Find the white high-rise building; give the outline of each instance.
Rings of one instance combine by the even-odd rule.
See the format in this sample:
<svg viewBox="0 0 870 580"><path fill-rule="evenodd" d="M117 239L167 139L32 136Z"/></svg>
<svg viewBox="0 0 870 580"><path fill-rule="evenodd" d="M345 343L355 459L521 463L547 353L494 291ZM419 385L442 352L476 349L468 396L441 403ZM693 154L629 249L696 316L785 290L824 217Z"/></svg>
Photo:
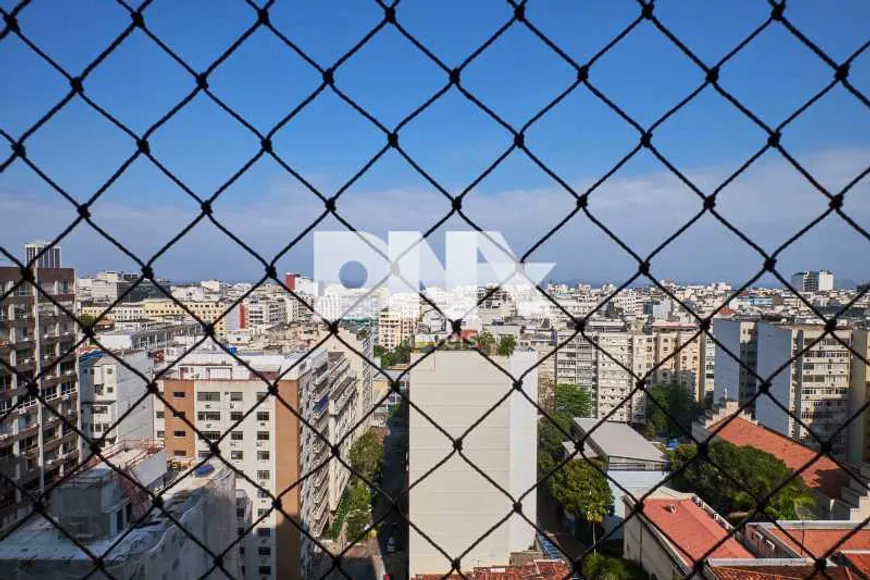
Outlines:
<svg viewBox="0 0 870 580"><path fill-rule="evenodd" d="M104 437L108 445L125 441L138 441L152 439L154 430L154 397L146 396L148 382L153 376L153 361L146 351L114 352L115 356L144 376L144 380L115 358L98 350L80 357L79 363L82 430L92 439Z"/></svg>
<svg viewBox="0 0 870 580"><path fill-rule="evenodd" d="M356 419L356 379L344 354L317 349L303 358L302 352L286 355L238 354L248 365L262 375L273 379L280 376L278 392L284 402L266 394L269 385L225 352L194 352L181 359L166 379L159 381L159 387L174 409L194 424L205 439L199 437L180 416L176 416L161 402L155 402L155 437L164 442L169 458L184 464L210 458L209 443L229 432L218 444L221 454L258 484L239 478L235 484L251 507L251 516L257 521L254 569L257 579L318 577L316 546L279 512L273 509L271 497L281 496L283 510L316 538L327 528L349 475L347 469L331 458L331 448L337 445L346 462L353 439L351 431ZM320 433L320 437L286 406L294 410ZM240 510L238 525L243 532L244 513Z"/></svg>
<svg viewBox="0 0 870 580"><path fill-rule="evenodd" d="M450 459L416 484L410 493L408 518L453 558L470 549L459 564L463 572L478 566L507 565L512 553L526 550L534 543L535 529L513 511L513 503L455 452L453 445L438 428L444 429L454 437L460 437L508 392L508 397L462 438L461 453L516 498L532 488L536 480L537 410L520 392L511 392L512 384L503 372L475 351L436 351L411 370L410 397L415 406L423 410L438 427L412 407L410 411L409 434L409 478L413 483L450 454ZM409 574L446 574L453 563L411 527L409 545ZM515 377L519 377L537 361L536 353L531 350L517 351L510 357L496 356L492 359ZM523 377L522 389L533 401L537 400L537 372L533 370ZM522 501L522 513L531 521L536 521L536 496L531 492ZM509 518L487 535L490 529L509 514Z"/></svg>
<svg viewBox="0 0 870 580"><path fill-rule="evenodd" d="M777 325L762 321L757 325L757 369L760 377L771 380L769 396L761 395L755 404L755 418L761 424L816 450L820 447L816 438L795 420L795 415L824 442L834 435L832 455L845 459L848 433L840 428L849 417L848 403L850 376L850 351L830 334L809 347L825 331L822 325ZM848 345L852 332L848 329L839 329L834 333ZM796 360L786 365L793 356ZM780 405L790 412L784 411Z"/></svg>
<svg viewBox="0 0 870 580"><path fill-rule="evenodd" d="M720 343L721 348L716 348L714 378L714 401L719 401L724 398L738 401L741 405L749 401L756 392L757 386L757 350L758 344L756 339L757 319L715 318L713 322L713 334ZM754 410L754 403L748 409Z"/></svg>
<svg viewBox="0 0 870 580"><path fill-rule="evenodd" d="M798 272L792 275L791 280L791 284L798 292L819 292L832 291L834 288L834 275L829 271L822 270L818 271L808 271Z"/></svg>

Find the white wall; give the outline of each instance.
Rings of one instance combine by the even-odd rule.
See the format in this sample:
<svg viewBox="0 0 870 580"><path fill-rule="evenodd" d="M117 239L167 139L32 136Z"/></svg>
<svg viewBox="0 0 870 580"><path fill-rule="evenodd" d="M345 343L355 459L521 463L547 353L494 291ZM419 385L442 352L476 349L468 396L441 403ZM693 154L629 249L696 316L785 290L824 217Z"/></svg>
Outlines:
<svg viewBox="0 0 870 580"><path fill-rule="evenodd" d="M513 502L455 453L411 491L409 505L409 518L452 557L458 557L502 518L511 512ZM512 388L512 381L500 370L474 351L442 351L428 357L412 370L409 389L412 402L453 437L459 437ZM513 393L463 439L463 453L486 474L515 497L532 486L536 472L536 410L520 393ZM478 566L508 564L510 552L528 548L534 540L534 530L515 513L468 553L462 561L463 571ZM409 444L409 477L412 484L453 451L452 443L426 418L412 407L410 411ZM451 567L450 561L412 528L408 545L410 573L446 573ZM534 351L516 352L510 360L505 357L492 357L516 376L537 360ZM523 387L532 399L537 400L537 372L531 372L524 380ZM523 502L524 513L532 521L536 520L535 495Z"/></svg>
<svg viewBox="0 0 870 580"><path fill-rule="evenodd" d="M742 321L727 319L713 319L713 334L724 348L717 348L715 356L714 401L718 401L725 397L726 391L729 399L739 400L740 372L741 368L739 363L725 352L725 348L739 359L740 355L740 338Z"/></svg>
<svg viewBox="0 0 870 580"><path fill-rule="evenodd" d="M786 436L791 437L788 414L773 402L772 397L790 410L792 402L792 383L791 379L792 363L774 376L778 369L791 357L792 341L792 330L761 321L758 325L758 354L757 373L763 379L772 378L769 396L762 394L756 401L756 409L755 418L761 424Z"/></svg>

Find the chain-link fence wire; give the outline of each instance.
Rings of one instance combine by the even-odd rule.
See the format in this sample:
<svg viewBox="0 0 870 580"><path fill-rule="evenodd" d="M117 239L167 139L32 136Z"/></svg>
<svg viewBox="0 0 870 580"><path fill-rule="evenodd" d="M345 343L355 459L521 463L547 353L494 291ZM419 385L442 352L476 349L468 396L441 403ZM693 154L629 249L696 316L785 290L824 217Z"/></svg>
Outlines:
<svg viewBox="0 0 870 580"><path fill-rule="evenodd" d="M710 441L738 415L732 415L714 428L709 438L699 441L647 388L655 374L696 339L709 336L719 350L759 382L756 393L740 405L741 412L765 396L813 437L819 453L764 497L752 496L756 507L693 564L687 575L699 574L707 558L751 521L768 520L796 545L803 544L764 511L772 497L822 457L828 457L857 482L864 482L854 468L831 454L833 439L862 417L869 403L860 406L827 440L817 435L809 425L770 395L771 380L828 336L850 351L854 364L868 364L863 354L835 332L838 320L869 291L866 287L831 317L826 317L777 270L778 256L832 213L866 240L869 233L843 210L847 193L870 172L869 166L839 191L829 191L784 147L783 130L838 84L869 110L869 101L849 80L850 64L870 46L870 38L843 62L836 62L789 20L786 2L769 1L769 16L714 64L705 63L658 18L653 1L638 0L636 17L586 62L578 62L526 17L526 3L508 0L503 24L455 67L446 63L402 24L400 3L375 2L384 17L332 64L317 62L270 21L271 1L261 6L249 0L252 24L203 71L193 68L147 26L148 0L136 7L119 0L131 22L83 71L69 72L31 40L17 17L31 2L26 0L3 12L0 41L13 35L69 82L69 92L18 137L0 129L12 152L0 165L0 173L16 162L27 166L76 209L78 215L39 255L58 244L83 223L141 267L140 275L91 325L84 325L68 307L37 283L33 267L40 255L25 264L1 246L0 253L20 268L21 278L0 296L2 301L21 288L33 288L39 300L55 306L79 325L81 338L32 377L0 358L0 365L18 380L18 397L0 418L4 422L31 397L48 417L54 417L86 443L87 454L78 467L46 486L43 495L25 488L13 478L0 473L5 483L32 503L34 515L44 518L94 562L90 576L113 577L107 566L113 551L133 529L132 525L99 554L90 549L47 513L49 492L78 474L87 463L100 462L139 488L152 505L139 521L161 512L214 560L212 568L234 578L238 573L223 566L228 554L269 515L261 515L230 545L216 554L165 509L164 496L202 464L218 460L272 501L272 508L328 555L327 546L282 506L282 499L336 460L391 507L333 559L323 578L334 572L349 578L343 559L350 548L394 513L452 563L451 573L465 577L469 566L462 558L515 513L542 534L547 533L522 512L522 500L534 492L568 462L585 455L585 442L601 424L639 393L645 393L648 406L657 408L697 446L697 455L639 498L622 487L594 462L588 463L634 501L624 520L578 557L562 554L579 576L588 557L633 518L642 517L644 500L695 462L707 462L745 492L745 486L708 455ZM430 185L445 197L447 209L422 236L420 243L455 215L476 231L488 235L462 208L465 197L515 152L524 155L576 200L576 207L522 255L522 263L580 212L637 263L637 271L585 316L574 316L538 283L531 282L557 313L572 323L573 332L519 376L513 376L483 350L473 350L505 375L506 392L458 437L452 436L400 389L401 380L448 341L446 337L394 379L339 333L339 320L327 320L279 278L275 264L330 215L351 231L357 228L339 210L340 197L392 148ZM223 456L219 444L264 402L262 398L216 440L208 438L186 417L157 388L184 357L208 341L215 344L267 386L267 394L331 449L330 457L275 494L264 488ZM384 134L385 145L334 193L318 189L273 150L272 137L322 93L332 92ZM567 96L584 89L638 132L638 143L586 190L577 190L541 160L525 142L525 133ZM773 276L823 322L825 331L789 358L770 377L762 377L710 333L713 316L767 273ZM592 212L592 194L644 148L699 199L699 211L645 257L637 253ZM766 142L718 186L705 193L655 147L653 132L709 87L767 135ZM519 128L512 125L462 84L463 71L509 30L520 26L528 30L577 73L575 81ZM272 35L321 75L321 83L268 132L260 132L209 87L209 76L259 29ZM651 125L644 127L594 84L595 63L641 25L654 28L696 66L704 80ZM506 148L485 170L454 196L400 145L400 131L444 95L454 90L506 131ZM776 126L770 126L730 92L720 78L722 67L768 29L779 26L813 52L831 71L830 82ZM272 258L267 260L221 223L213 211L214 201L264 156L273 159L325 205L321 214ZM260 149L210 195L199 195L168 169L149 145L149 137L201 93L259 139ZM828 208L770 253L716 210L717 195L771 149L776 151L828 201ZM161 285L153 264L201 221L209 221L262 266L264 275L215 320L203 320ZM26 141L76 98L133 139L137 148L87 200L80 203L27 155ZM575 445L575 449L519 497L514 497L466 455L462 441L511 396L521 396ZM280 391L279 382L333 337L389 382L391 390L372 406L343 439L334 445ZM758 254L762 267L713 311L701 317L652 273L653 259L707 213ZM196 87L143 132L139 134L96 102L84 91L89 77L113 51L139 30L196 81ZM580 439L567 432L523 389L523 380L578 336L633 378L636 387ZM341 455L342 443L393 393L446 437L453 450L400 492L391 495L353 468ZM138 257L92 219L91 208L133 162L144 157L199 205L200 213L148 259ZM311 350L276 378L268 378L215 337L217 324L262 285L274 282L325 324L329 332ZM378 33L391 27L445 74L445 84L391 129L341 88L335 73ZM462 553L449 554L399 509L413 489L453 457L460 457L506 498L506 514ZM618 293L645 278L698 323L692 336L641 376L594 341L586 326ZM105 436L121 424L141 401L153 396L208 445L213 457L199 460L164 489L152 493L104 455ZM183 354L149 378L100 343L94 327L146 280L202 326L203 333ZM94 440L56 409L39 388L39 382L88 341L148 385L140 399ZM473 345L461 335L464 317L447 317L426 294L406 281L407 287L450 322L454 339ZM824 554L809 554L816 560L816 573L827 576L827 559L866 524L860 522ZM351 311L384 283L384 279L347 310ZM479 306L498 290L495 286L477 300ZM3 541L26 521L22 520L3 534Z"/></svg>

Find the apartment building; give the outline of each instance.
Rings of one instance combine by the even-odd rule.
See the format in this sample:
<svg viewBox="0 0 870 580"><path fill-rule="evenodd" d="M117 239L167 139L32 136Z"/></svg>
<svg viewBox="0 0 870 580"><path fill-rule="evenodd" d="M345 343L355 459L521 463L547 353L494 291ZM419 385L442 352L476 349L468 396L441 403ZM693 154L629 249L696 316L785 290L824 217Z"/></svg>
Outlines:
<svg viewBox="0 0 870 580"><path fill-rule="evenodd" d="M93 351L81 356L79 360L79 376L81 407L81 429L91 439L105 438L105 444L110 445L126 441L139 441L152 439L154 434L154 397L146 396L148 381L153 378L154 362L146 351L113 351L114 357L100 351Z"/></svg>
<svg viewBox="0 0 870 580"><path fill-rule="evenodd" d="M176 300L156 299L147 299L142 302L144 318L151 320L158 320L178 322L190 318L184 308L188 310L200 320L206 323L214 323L216 336L224 336L227 329L226 317L223 317L225 311L229 309L230 304L218 301L190 301L182 302L184 309Z"/></svg>
<svg viewBox="0 0 870 580"><path fill-rule="evenodd" d="M694 395L695 400L702 401L704 396L703 377L700 371L700 353L701 336L697 334L697 326L691 324L667 322L654 322L650 330L655 340L655 358L657 367L654 373L653 382L659 384L676 383Z"/></svg>
<svg viewBox="0 0 870 580"><path fill-rule="evenodd" d="M411 372L409 397L416 406L409 411L409 481L420 480L410 493L408 517L447 553L455 556L466 552L460 563L461 571L469 571L478 566L503 565L511 561L511 553L527 550L535 542L535 529L515 513L494 529L490 529L512 511L511 501L454 452L454 446L438 428L458 438L498 402L511 387L510 380L498 369L473 351L436 351L417 364ZM515 498L535 485L537 411L520 393L513 392L462 439L462 453ZM453 563L412 527L409 540L409 574L446 574ZM537 354L530 350L518 350L510 357L494 356L494 360L513 376L519 377L536 362ZM522 389L534 402L537 398L537 372L533 370L523 377ZM522 499L523 515L536 522L536 501L533 493ZM419 479L449 454L449 459L426 477ZM417 411L416 407L422 409L439 428Z"/></svg>
<svg viewBox="0 0 870 580"><path fill-rule="evenodd" d="M41 240L30 242L25 245L25 263L30 267L36 267L39 269L53 269L62 267L62 248L58 245L53 245L48 241ZM35 265L31 263L39 256Z"/></svg>
<svg viewBox="0 0 870 580"><path fill-rule="evenodd" d="M102 317L101 321L122 322L133 322L147 319L143 302L134 302L132 303L120 303L108 310L106 304L96 304L82 305L80 308L80 314L95 317Z"/></svg>
<svg viewBox="0 0 870 580"><path fill-rule="evenodd" d="M286 322L287 318L286 304L283 299L255 299L245 302L241 305L242 311L243 328L249 329L253 334L260 334L266 331L267 329Z"/></svg>
<svg viewBox="0 0 870 580"><path fill-rule="evenodd" d="M76 355L72 351L78 334L75 322L41 294L29 283L18 284L22 276L18 267L0 267L0 293L12 292L0 302L0 356L5 364L0 366L0 464L3 473L28 491L37 493L75 468L79 461L79 448L74 430L65 421L72 425L79 425L79 411ZM75 309L75 274L73 269L44 267L32 270L41 289L70 311ZM6 529L31 511L31 504L18 489L0 480L0 529ZM43 405L27 391L28 382L35 379L48 406ZM58 251L55 257L49 257L47 264L55 264L60 255Z"/></svg>
<svg viewBox="0 0 870 580"><path fill-rule="evenodd" d="M804 271L793 274L790 281L793 288L799 292L825 292L834 290L834 275L829 271L822 270L818 271Z"/></svg>
<svg viewBox="0 0 870 580"><path fill-rule="evenodd" d="M859 412L870 399L870 366L863 361L870 361L870 329L854 329L852 335L852 349L865 360L856 356L852 357L849 394L849 407L850 417L854 414ZM857 465L870 461L870 414L866 410L851 421L848 427L848 442L847 457L849 461Z"/></svg>
<svg viewBox="0 0 870 580"><path fill-rule="evenodd" d="M636 388L638 378L648 377L648 384L676 382L697 396L699 395L699 341L693 338L694 331L683 325L654 326L647 332L627 329L623 321L605 320L591 320L587 326L586 338L578 334L555 353L557 382L572 383L590 390L593 403L592 417L624 422L643 423L645 419L645 395L640 391L631 394ZM564 330L559 333L559 344L570 337L574 331Z"/></svg>
<svg viewBox="0 0 870 580"><path fill-rule="evenodd" d="M413 337L416 327L416 318L404 315L400 312L389 310L382 310L378 315L377 321L378 339L378 344L386 350L392 350L404 342L409 340Z"/></svg>
<svg viewBox="0 0 870 580"><path fill-rule="evenodd" d="M47 519L39 517L31 519L5 539L0 546L0 566L4 578L59 580L91 576L130 580L149 578L227 578L220 570L207 575L213 564L213 559L188 533L212 553L220 554L236 539L236 531L233 522L235 514L234 472L218 463L206 464L184 479L172 482L173 486L163 497L164 511L150 509L150 499L136 484L96 461L53 490L50 515L92 553L103 555L106 574L96 573L91 557L58 531ZM169 482L165 452L156 446L134 446L127 444L106 450L109 460L134 481L152 492L161 491ZM235 578L245 578L237 544L223 556L223 567ZM183 526L184 531L167 516L166 511Z"/></svg>
<svg viewBox="0 0 870 580"><path fill-rule="evenodd" d="M832 455L845 459L847 439L845 429L834 435L849 417L848 398L851 358L849 349L832 336L827 336L811 346L825 331L822 325L779 325L762 321L757 324L757 344L758 372L761 377L771 379L770 396L762 396L756 401L755 416L759 423L815 449L819 448L818 440L792 417L797 416L818 437L826 441L832 437ZM851 339L851 331L842 327L834 332L847 345ZM794 356L798 357L792 362L787 362ZM780 405L790 412L785 412Z"/></svg>
<svg viewBox="0 0 870 580"><path fill-rule="evenodd" d="M758 358L756 337L757 319L731 318L714 318L712 332L721 345L715 352L714 387L714 400L719 401L724 398L738 401L742 406L755 395L757 387ZM754 412L755 403L748 408Z"/></svg>
<svg viewBox="0 0 870 580"><path fill-rule="evenodd" d="M252 516L256 522L256 578L308 578L318 563L315 545L279 512L273 509L270 497L282 494L282 509L311 534L320 537L330 520L332 505L336 508L341 492L336 490L348 477L331 457L331 446L338 445L346 460L351 440L347 435L354 414L355 380L343 355L317 350L306 356L300 352L286 355L238 354L246 363L264 377L278 381L278 393L290 408L273 396L267 396L268 385L231 356L221 352L196 352L184 357L159 386L178 416L159 402L155 402L155 437L164 442L169 458L184 464L210 457L209 443L230 432L219 444L221 455L253 479L257 485L238 479L235 486L251 501ZM181 414L195 425L204 438L200 438L182 419ZM300 421L296 412L316 428L320 436ZM294 486L300 478L313 471L301 484Z"/></svg>

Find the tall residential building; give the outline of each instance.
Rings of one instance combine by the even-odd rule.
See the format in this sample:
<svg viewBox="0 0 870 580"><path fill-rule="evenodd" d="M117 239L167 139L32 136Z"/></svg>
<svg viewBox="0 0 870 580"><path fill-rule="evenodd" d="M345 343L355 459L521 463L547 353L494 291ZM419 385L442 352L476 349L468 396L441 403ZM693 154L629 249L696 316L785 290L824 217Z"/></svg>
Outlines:
<svg viewBox="0 0 870 580"><path fill-rule="evenodd" d="M771 381L769 396L762 395L756 402L755 417L759 423L815 449L820 448L817 440L792 417L797 416L824 442L832 437L832 455L845 459L847 438L845 430L835 433L849 417L848 398L850 375L850 350L832 336L827 335L803 354L799 354L825 332L822 325L777 325L763 321L758 323L757 338L758 375ZM851 330L838 328L834 334L848 345L851 338ZM794 361L786 364L794 356L798 357ZM779 405L789 410L788 414Z"/></svg>
<svg viewBox="0 0 870 580"><path fill-rule="evenodd" d="M113 351L114 357L100 351L94 351L81 356L79 362L81 410L81 425L83 432L93 439L104 437L107 445L128 441L139 441L152 439L154 434L154 397L146 395L148 381L152 379L154 363L146 351ZM144 379L132 371L128 366L136 370ZM120 359L126 364L121 364L115 357Z"/></svg>
<svg viewBox="0 0 870 580"><path fill-rule="evenodd" d="M860 411L870 398L870 366L863 361L870 361L870 329L854 329L852 335L852 349L865 360L853 355L852 357L849 396L849 410L850 416ZM847 459L855 465L870 462L870 412L865 410L848 424L848 434L849 438L847 454Z"/></svg>
<svg viewBox="0 0 870 580"><path fill-rule="evenodd" d="M392 350L404 342L410 340L413 336L416 325L416 318L404 315L403 313L391 310L382 310L378 315L377 321L378 337L378 344L386 350Z"/></svg>
<svg viewBox="0 0 870 580"><path fill-rule="evenodd" d="M6 538L0 546L0 565L5 579L24 580L30 578L57 580L90 576L130 580L150 578L228 578L220 569L207 574L213 565L213 557L189 536L191 535L211 553L220 554L236 539L235 518L234 472L218 463L206 464L184 479L170 482L174 486L163 495L163 511L151 508L151 500L136 483L155 494L170 483L164 451L155 446L134 446L127 444L105 450L109 460L131 479L125 478L99 461L91 464L53 490L49 514L92 553L104 555L105 573L96 572L92 558L42 517L32 518ZM244 578L237 544L223 556L223 567L235 578Z"/></svg>
<svg viewBox="0 0 870 580"><path fill-rule="evenodd" d="M741 405L747 402L755 394L757 386L757 361L756 320L732 318L713 318L713 334L722 346L716 349L715 358L714 401L723 399L738 400ZM752 404L750 411L755 408Z"/></svg>
<svg viewBox="0 0 870 580"><path fill-rule="evenodd" d="M25 262L29 267L32 261L45 249L45 253L40 256L38 260L33 266L40 268L50 268L54 269L63 267L61 258L62 254L61 246L57 245L51 246L51 242L45 241L35 241L25 244Z"/></svg>
<svg viewBox="0 0 870 580"><path fill-rule="evenodd" d="M27 282L15 286L22 278L18 267L0 267L0 291L12 293L0 301L0 356L6 365L0 365L0 461L2 472L28 491L37 493L75 468L79 461L79 450L75 432L69 425L79 426L79 410L75 346L77 331L76 323ZM72 313L75 306L75 274L72 268L47 268L34 268L33 273L41 289ZM0 478L0 529L4 529L31 512L31 502L18 490ZM27 392L28 381L35 379L51 410Z"/></svg>
<svg viewBox="0 0 870 580"><path fill-rule="evenodd" d="M697 335L697 327L692 324L664 322L657 322L652 324L650 331L655 339L655 359L657 367L654 372L653 383L665 384L670 383L676 383L693 394L695 400L702 401L704 396L703 383L703 376L700 372L700 344L702 340L701 335Z"/></svg>
<svg viewBox="0 0 870 580"><path fill-rule="evenodd" d="M511 392L511 382L501 370L474 351L436 351L417 364L411 372L409 435L409 479L415 482L447 456L447 461L418 482L410 493L408 518L447 553L454 557L468 550L460 563L461 570L468 571L477 566L506 565L511 561L511 553L527 550L535 541L535 529L513 511L511 501L454 451L454 446L439 429L444 429L454 437L459 437L474 424L506 394L511 393L462 439L462 454L516 498L532 488L536 480L537 409L519 392ZM446 574L453 563L412 527L409 542L409 574ZM493 360L513 376L518 378L537 361L536 352L529 350L518 350L510 357L493 356ZM521 388L534 402L537 398L537 372L533 370L523 377ZM536 521L536 498L529 493L522 501L522 513L531 521ZM495 529L490 529L509 514L507 519ZM422 409L431 419L425 417L415 409Z"/></svg>
<svg viewBox="0 0 870 580"><path fill-rule="evenodd" d="M584 336L579 334L566 343L556 353L556 381L575 384L590 391L593 405L592 417L624 422L643 423L645 419L645 395L640 391L630 395L636 389L637 379L648 376L648 384L655 384L675 382L697 397L703 397L703 383L700 370L700 338L695 337L696 330L689 325L670 323L655 324L645 332L627 329L622 321L596 319L589 322ZM573 334L573 330L562 330L558 338L560 344Z"/></svg>
<svg viewBox="0 0 870 580"><path fill-rule="evenodd" d="M287 355L238 354L245 362L270 381L285 373L278 383L280 397L323 435L319 436L301 422L296 415L274 396L267 396L268 385L228 354L221 352L195 352L180 360L167 379L159 381L161 391L176 411L192 422L206 439L202 439L160 402L155 403L155 436L164 442L169 459L185 463L210 457L209 442L230 431L219 445L222 455L275 497L281 494L283 510L315 537L323 533L342 493L334 491L348 476L345 469L330 459L332 446L337 444L346 460L352 440L347 434L355 413L355 382L344 355L317 350L303 358L304 352ZM258 578L312 578L317 562L315 545L279 512L273 509L268 495L246 480L238 479L235 486L250 500L253 520L263 518L256 527L256 573ZM317 471L297 486L298 480L313 470Z"/></svg>
<svg viewBox="0 0 870 580"><path fill-rule="evenodd" d="M806 271L793 274L790 281L792 286L799 292L817 292L832 291L834 288L834 276L830 271L822 270L820 271Z"/></svg>

